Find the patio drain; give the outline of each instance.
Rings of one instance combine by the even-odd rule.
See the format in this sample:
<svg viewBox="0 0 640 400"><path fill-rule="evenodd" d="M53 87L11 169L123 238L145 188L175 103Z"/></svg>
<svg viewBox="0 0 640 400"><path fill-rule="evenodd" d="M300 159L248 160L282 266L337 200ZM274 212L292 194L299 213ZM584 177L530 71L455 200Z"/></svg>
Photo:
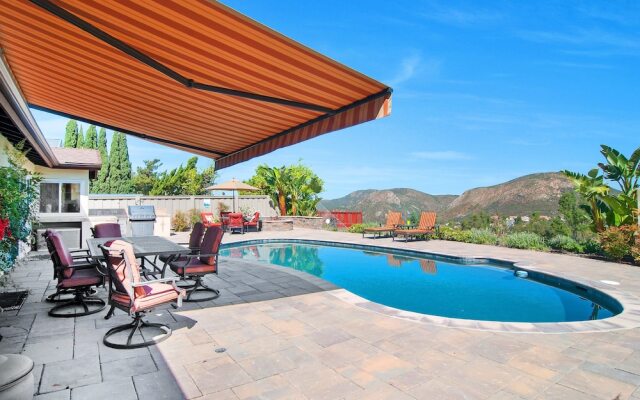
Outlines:
<svg viewBox="0 0 640 400"><path fill-rule="evenodd" d="M218 348L216 348L215 351L217 353L221 353L226 352L226 348L222 347Z"/></svg>

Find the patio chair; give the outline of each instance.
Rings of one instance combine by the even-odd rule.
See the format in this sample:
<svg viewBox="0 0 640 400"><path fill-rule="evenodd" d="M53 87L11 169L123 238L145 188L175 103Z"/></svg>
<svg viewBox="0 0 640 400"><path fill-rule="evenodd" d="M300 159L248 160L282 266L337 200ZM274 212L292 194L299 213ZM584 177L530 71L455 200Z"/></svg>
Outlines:
<svg viewBox="0 0 640 400"><path fill-rule="evenodd" d="M121 228L118 223L104 223L95 225L93 229L93 233L95 238L122 238Z"/></svg>
<svg viewBox="0 0 640 400"><path fill-rule="evenodd" d="M100 298L93 296L92 288L104 285L104 276L98 269L101 265L86 257L74 257L64 244L58 232L51 230L45 236L54 267L55 275L58 281L55 293L47 297L45 301L59 303L49 310L49 316L60 318L78 317L93 314L99 312L105 308L106 303ZM70 293L73 297L69 299L60 297Z"/></svg>
<svg viewBox="0 0 640 400"><path fill-rule="evenodd" d="M232 232L239 230L241 232L240 233L244 234L244 219L242 213L229 213L228 216L227 227L227 231Z"/></svg>
<svg viewBox="0 0 640 400"><path fill-rule="evenodd" d="M397 227L397 226L403 224L401 212L389 211L387 215L387 219L385 225L378 227L372 227L363 229L362 237L364 238L367 233L373 234L372 238L376 238L376 234L379 238L383 234L392 234Z"/></svg>
<svg viewBox="0 0 640 400"><path fill-rule="evenodd" d="M193 281L193 284L181 285L179 287L186 290L187 295L184 301L188 302L193 301L206 301L218 298L220 294L218 290L211 288L204 284L202 280L205 275L212 274L218 274L218 254L220 245L224 232L220 227L214 226L206 230L198 253L181 256L179 260L174 261L170 263L170 269L180 277L182 281ZM212 296L193 298L190 297L196 292L209 292L214 294Z"/></svg>
<svg viewBox="0 0 640 400"><path fill-rule="evenodd" d="M394 230L394 239L398 236L405 236L405 242L409 240L410 237L416 238L419 236L425 236L434 233L436 222L436 216L437 216L435 212L422 212L420 218L419 223L417 227L413 229L398 229Z"/></svg>
<svg viewBox="0 0 640 400"><path fill-rule="evenodd" d="M110 319L116 308L126 312L134 319L131 323L117 326L108 330L103 338L104 345L111 348L126 349L146 347L160 342L168 338L172 332L169 326L159 323L152 323L145 321L143 317L158 306L169 303L176 303L179 307L185 292L175 285L176 277L165 278L152 280L142 280L133 249L130 244L122 240L113 240L100 246L105 258L109 275L109 299L110 309L104 319ZM158 329L163 333L146 341L143 328ZM129 332L125 343L116 341L113 336L121 332ZM143 338L136 337L141 341L134 342L134 336L138 331Z"/></svg>
<svg viewBox="0 0 640 400"><path fill-rule="evenodd" d="M224 212L220 212L220 222L223 229L223 230L227 231L227 228L229 216L232 212L226 211L222 211Z"/></svg>
<svg viewBox="0 0 640 400"><path fill-rule="evenodd" d="M200 215L201 221L205 228L207 228L211 226L220 226L223 224L220 222L215 222L214 218L213 213L207 212L201 212Z"/></svg>
<svg viewBox="0 0 640 400"><path fill-rule="evenodd" d="M194 225L190 234L188 246L191 254L196 254L199 252L201 244L205 231L205 224L198 222L194 224ZM173 256L162 255L158 257L161 261L165 262L176 261L180 260L184 261L184 257L180 255L177 259Z"/></svg>
<svg viewBox="0 0 640 400"><path fill-rule="evenodd" d="M251 219L251 220L244 222L244 230L247 231L251 227L255 229L255 232L258 232L260 215L259 211L256 211Z"/></svg>

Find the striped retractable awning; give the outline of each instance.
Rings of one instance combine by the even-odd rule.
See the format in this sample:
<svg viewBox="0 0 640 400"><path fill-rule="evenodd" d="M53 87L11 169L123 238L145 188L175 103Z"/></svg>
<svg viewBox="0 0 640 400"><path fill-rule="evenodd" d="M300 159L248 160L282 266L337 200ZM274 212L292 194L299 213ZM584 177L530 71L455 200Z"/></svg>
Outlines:
<svg viewBox="0 0 640 400"><path fill-rule="evenodd" d="M10 1L0 0L0 42L6 60L28 104L32 107L78 119L216 159L216 167L220 169L323 134L389 115L391 110L391 88L318 53L217 2L205 0L109 0L20 0Z"/></svg>

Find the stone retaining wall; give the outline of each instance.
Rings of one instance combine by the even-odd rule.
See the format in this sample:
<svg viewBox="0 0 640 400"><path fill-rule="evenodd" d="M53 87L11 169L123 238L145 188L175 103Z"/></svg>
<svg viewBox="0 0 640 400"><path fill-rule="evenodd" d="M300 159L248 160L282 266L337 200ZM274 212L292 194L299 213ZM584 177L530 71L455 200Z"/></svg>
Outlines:
<svg viewBox="0 0 640 400"><path fill-rule="evenodd" d="M287 217L274 218L272 217L262 218L263 221L272 220L288 220L293 221L293 227L301 228L314 229L323 229L325 218L321 217L303 216L285 216Z"/></svg>

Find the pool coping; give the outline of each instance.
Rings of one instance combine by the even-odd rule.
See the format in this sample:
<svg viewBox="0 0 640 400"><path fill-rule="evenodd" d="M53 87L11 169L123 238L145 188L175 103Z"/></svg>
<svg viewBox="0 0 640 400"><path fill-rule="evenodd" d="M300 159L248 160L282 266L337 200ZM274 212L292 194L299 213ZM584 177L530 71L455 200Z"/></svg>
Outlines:
<svg viewBox="0 0 640 400"><path fill-rule="evenodd" d="M397 254L418 255L426 255L451 259L464 263L486 263L503 264L508 267L544 275L561 280L575 283L600 292L618 302L622 308L621 313L608 318L597 320L566 322L505 322L451 318L402 310L368 300L342 288L329 291L332 295L341 300L363 309L380 314L409 321L446 327L495 332L522 333L544 333L549 334L606 332L640 327L640 298L632 294L602 282L550 271L533 263L525 263L508 259L480 256L463 257L443 252L426 251L417 249L404 249L381 244L372 245L346 241L333 241L316 239L272 238L241 240L223 244L223 248L268 243L294 243L337 246L364 249L372 251L391 251ZM301 270L300 273L322 280Z"/></svg>

